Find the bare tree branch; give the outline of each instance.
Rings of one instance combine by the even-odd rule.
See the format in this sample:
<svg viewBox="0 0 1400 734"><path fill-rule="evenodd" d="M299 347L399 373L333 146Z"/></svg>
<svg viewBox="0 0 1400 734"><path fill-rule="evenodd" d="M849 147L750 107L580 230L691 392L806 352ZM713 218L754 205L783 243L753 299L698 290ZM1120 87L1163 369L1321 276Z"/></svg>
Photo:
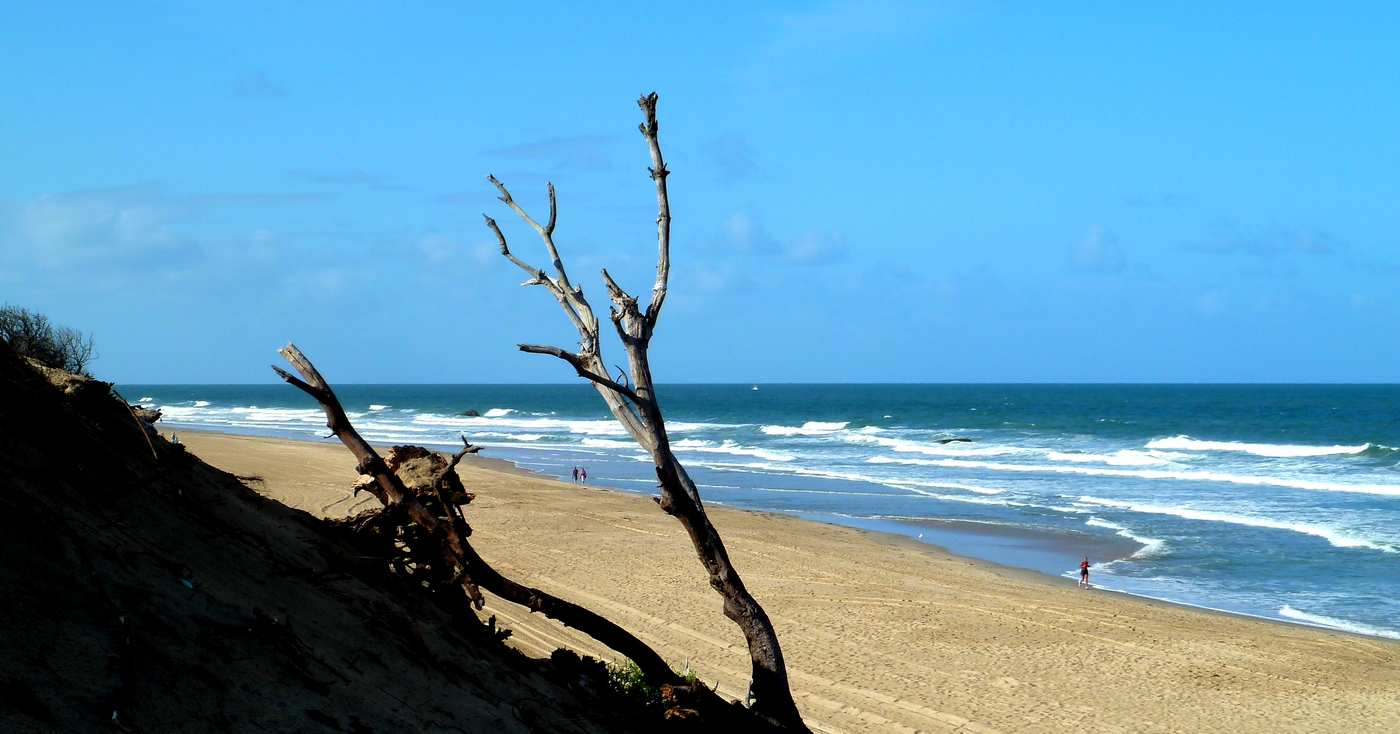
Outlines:
<svg viewBox="0 0 1400 734"><path fill-rule="evenodd" d="M385 507L401 506L412 521L444 539L443 558L453 567L461 569L453 577L480 609L483 602L477 586L503 598L577 629L635 662L648 681L656 685L680 683L680 678L654 650L626 630L592 611L539 590L519 584L503 576L481 558L466 539L472 532L459 511L443 494L440 480L433 483L432 490L447 518L441 518L410 490L354 428L333 391L313 365L294 345L289 343L280 353L294 366L304 379L299 379L274 366L274 370L285 380L315 398L326 413L329 428L357 457L359 471L375 478L378 490L370 489ZM476 449L463 439L465 447L456 454L450 468L454 469L462 457Z"/></svg>
<svg viewBox="0 0 1400 734"><path fill-rule="evenodd" d="M509 252L505 238L493 219L483 214L489 226L496 235L503 255L532 275L534 279L525 284L541 283L547 285L580 334L582 351L592 353L598 350L598 322L580 287L571 284L552 236L556 218L556 197L552 183L548 185L550 204L550 214L548 226L541 226L514 202L507 188L491 174L488 178L502 194L500 199L514 210L523 220L537 231L545 245L556 273L552 280L540 270L524 264Z"/></svg>
<svg viewBox="0 0 1400 734"><path fill-rule="evenodd" d="M640 400L633 390L605 376L594 373L586 364L582 356L553 346L545 345L521 344L517 346L522 352L551 355L557 357L571 364L576 370L580 376L634 401Z"/></svg>
<svg viewBox="0 0 1400 734"><path fill-rule="evenodd" d="M521 285L545 285L553 292L558 292L558 286L543 271L527 264L520 260L509 250L506 239L493 218L483 215L487 225L496 235L501 253L513 263L531 275L532 279Z"/></svg>
<svg viewBox="0 0 1400 734"><path fill-rule="evenodd" d="M584 338L579 354L550 346L521 344L521 351L553 355L571 364L579 375L592 382L614 415L633 438L651 454L657 471L661 508L681 522L709 576L710 584L724 599L724 613L742 629L748 643L752 667L753 712L780 726L795 731L807 731L792 697L783 656L770 618L745 587L722 541L706 515L699 491L671 449L662 414L655 394L648 353L650 340L667 292L670 267L670 213L666 182L666 169L657 138L656 93L638 100L646 120L639 126L651 152L651 176L657 189L658 275L645 314L639 310L638 299L626 293L605 270L601 273L612 305L609 315L626 353L630 370L619 370L619 380L629 374L630 386L611 378L601 355L597 320L585 304L579 308L586 322L582 326L568 304L583 303L580 289L570 288L551 236L554 222L554 193L551 185L551 214L549 228L540 227L513 202L505 188L493 177L488 177L502 193L502 200L539 231L553 260L564 297L556 296ZM506 256L512 259L498 230L488 217Z"/></svg>
<svg viewBox="0 0 1400 734"><path fill-rule="evenodd" d="M518 216L537 231L543 240L556 272L556 278L561 287L566 290L573 290L552 237L556 216L556 200L555 191L552 183L547 184L550 204L550 214L547 226L541 226L522 209L513 199L504 185L492 175L488 175L488 180L495 185L501 193L500 200L507 204Z"/></svg>
<svg viewBox="0 0 1400 734"><path fill-rule="evenodd" d="M654 328L667 292L670 266L670 234L671 216L669 207L666 178L669 174L664 162L659 144L656 111L658 96L654 93L640 97L638 103L645 116L645 122L638 126L647 142L652 162L650 172L656 186L658 206L657 226L658 230L658 249L657 276L651 301L647 309L647 324Z"/></svg>

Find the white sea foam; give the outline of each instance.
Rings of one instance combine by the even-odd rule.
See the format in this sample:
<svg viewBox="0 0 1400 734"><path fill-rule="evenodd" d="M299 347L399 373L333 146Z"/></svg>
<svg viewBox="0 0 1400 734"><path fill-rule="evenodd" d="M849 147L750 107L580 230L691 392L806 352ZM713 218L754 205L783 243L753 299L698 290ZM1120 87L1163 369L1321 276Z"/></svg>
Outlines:
<svg viewBox="0 0 1400 734"><path fill-rule="evenodd" d="M471 434L472 438L488 437L493 438L507 438L516 441L525 441L530 442L539 441L545 437L541 434L517 433L512 433L489 431L479 431Z"/></svg>
<svg viewBox="0 0 1400 734"><path fill-rule="evenodd" d="M1308 490L1359 493L1392 496L1400 496L1400 484L1356 484L1318 481L1309 479L1229 474L1205 471L1133 470L1101 468L1065 464L1055 465L1028 465L954 459L914 459L895 457L876 456L866 460L871 463L897 463L910 465L973 468L1021 472L1046 472L1148 479L1170 479L1188 481L1213 481L1250 485L1273 486Z"/></svg>
<svg viewBox="0 0 1400 734"><path fill-rule="evenodd" d="M208 401L196 400L194 403L194 407L208 407L211 403Z"/></svg>
<svg viewBox="0 0 1400 734"><path fill-rule="evenodd" d="M695 439L684 439L672 443L673 448L698 448L711 445L710 441Z"/></svg>
<svg viewBox="0 0 1400 734"><path fill-rule="evenodd" d="M750 427L754 424L725 424L703 423L676 421L667 421L666 426L669 433L686 433L700 431L723 430L732 430Z"/></svg>
<svg viewBox="0 0 1400 734"><path fill-rule="evenodd" d="M149 402L154 400L154 398L149 396L145 396L138 399L138 403L144 403Z"/></svg>
<svg viewBox="0 0 1400 734"><path fill-rule="evenodd" d="M812 468L797 464L779 465L756 463L737 464L714 462L705 462L698 465L711 469L744 469L764 473L796 475L865 483L887 487L934 499L986 505L1011 506L1039 506L1003 499L990 499L976 496L943 494L929 491L929 489L953 489L980 494L999 494L1002 490L958 483L936 482L881 477L857 473ZM849 492L857 496L871 496L871 492Z"/></svg>
<svg viewBox="0 0 1400 734"><path fill-rule="evenodd" d="M636 442L605 439L587 438L583 438L581 442L582 446L613 448L623 448L628 449L636 447Z"/></svg>
<svg viewBox="0 0 1400 734"><path fill-rule="evenodd" d="M798 435L821 435L834 433L843 429L847 426L849 422L828 422L808 421L800 427L795 427L775 425L766 425L761 427L762 432L769 435L781 435L785 436Z"/></svg>
<svg viewBox="0 0 1400 734"><path fill-rule="evenodd" d="M450 416L428 413L413 416L412 421L419 424L439 426L453 430L470 432L481 429L500 430L519 429L531 433L563 433L581 435L610 436L625 436L626 432L621 425L612 419L594 420L571 420L555 418L521 418Z"/></svg>
<svg viewBox="0 0 1400 734"><path fill-rule="evenodd" d="M1042 451L1037 449L1013 446L997 445L985 446L971 444L967 442L952 442L941 444L894 437L874 435L857 432L847 433L842 436L845 441L853 443L873 444L888 448L896 452L915 453L939 456L993 456Z"/></svg>
<svg viewBox="0 0 1400 734"><path fill-rule="evenodd" d="M1114 530L1116 534L1142 544L1144 547L1135 552L1131 557L1136 558L1145 558L1159 555L1165 548L1165 541L1136 535L1124 526L1092 516L1084 524L1094 527L1099 527Z"/></svg>
<svg viewBox="0 0 1400 734"><path fill-rule="evenodd" d="M982 494L1000 494L1004 490L958 483L939 482L903 479L888 479L883 481L888 485L951 489L955 489Z"/></svg>
<svg viewBox="0 0 1400 734"><path fill-rule="evenodd" d="M1088 504L1125 509L1133 512L1168 515L1197 521L1225 523L1246 526L1291 531L1323 538L1335 547L1348 548L1365 548L1390 553L1400 553L1394 545L1357 537L1331 527L1308 523L1283 521L1251 516L1201 510L1185 507L1162 506L1133 503L1082 495L1078 501Z"/></svg>
<svg viewBox="0 0 1400 734"><path fill-rule="evenodd" d="M1148 449L1172 449L1194 451L1224 451L1243 452L1265 457L1282 458L1358 454L1372 447L1371 443L1355 446L1334 445L1330 446L1318 446L1267 444L1237 442L1196 440L1184 435L1168 438L1155 439L1145 444Z"/></svg>
<svg viewBox="0 0 1400 734"><path fill-rule="evenodd" d="M1393 630L1357 622L1353 622L1322 615L1313 614L1296 609L1288 605L1283 605L1278 612L1280 616L1315 626L1321 626L1366 635L1382 637L1393 639L1400 639L1400 632Z"/></svg>
<svg viewBox="0 0 1400 734"><path fill-rule="evenodd" d="M1146 452L1129 449L1123 449L1112 454L1076 453L1052 451L1047 453L1049 460L1082 463L1099 462L1114 466L1136 466L1161 465L1171 463L1165 458Z"/></svg>
<svg viewBox="0 0 1400 734"><path fill-rule="evenodd" d="M263 408L254 406L233 408L229 411L243 421L251 423L271 423L306 422L325 423L325 414L319 409Z"/></svg>
<svg viewBox="0 0 1400 734"><path fill-rule="evenodd" d="M370 411L380 411L385 409L391 406L386 405L376 404L372 404L368 407Z"/></svg>
<svg viewBox="0 0 1400 734"><path fill-rule="evenodd" d="M1019 507L1034 506L1027 503L1004 499L994 499L980 496L950 495L929 491L914 487L907 487L912 492L933 499L974 504Z"/></svg>
<svg viewBox="0 0 1400 734"><path fill-rule="evenodd" d="M496 418L503 417L513 412L515 412L514 409L492 408L487 411L482 417L489 418Z"/></svg>
<svg viewBox="0 0 1400 734"><path fill-rule="evenodd" d="M788 462L795 460L795 456L786 453L753 447L742 446L731 440L725 440L718 446L709 445L709 442L697 441L689 445L683 445L688 442L684 440L673 445L677 450L750 456L771 461Z"/></svg>

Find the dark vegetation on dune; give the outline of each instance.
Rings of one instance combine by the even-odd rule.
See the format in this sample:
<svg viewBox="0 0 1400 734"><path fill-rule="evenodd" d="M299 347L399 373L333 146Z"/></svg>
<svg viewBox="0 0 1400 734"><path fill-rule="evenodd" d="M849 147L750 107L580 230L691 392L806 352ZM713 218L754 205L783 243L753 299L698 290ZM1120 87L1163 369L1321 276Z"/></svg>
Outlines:
<svg viewBox="0 0 1400 734"><path fill-rule="evenodd" d="M603 664L560 649L548 662L529 659L502 644L505 633L477 617L464 594L440 594L363 549L348 523L329 523L269 500L161 438L103 382L38 365L0 343L0 701L0 732L142 731L563 732L713 730L721 722L683 714L653 691L617 689ZM749 730L732 718L723 728Z"/></svg>
<svg viewBox="0 0 1400 734"><path fill-rule="evenodd" d="M20 307L6 304L0 307L0 342L6 345L19 356L33 359L48 367L60 369L72 373L86 375L88 365L97 357L93 338L75 329L54 324L43 314Z"/></svg>

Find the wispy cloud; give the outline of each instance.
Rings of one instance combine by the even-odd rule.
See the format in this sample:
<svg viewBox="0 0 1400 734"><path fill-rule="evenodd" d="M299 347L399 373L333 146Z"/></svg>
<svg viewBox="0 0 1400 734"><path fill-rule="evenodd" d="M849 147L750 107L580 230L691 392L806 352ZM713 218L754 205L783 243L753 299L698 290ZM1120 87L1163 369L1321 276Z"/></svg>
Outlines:
<svg viewBox="0 0 1400 734"><path fill-rule="evenodd" d="M1124 269L1126 262L1122 250L1118 245L1116 236L1098 224L1094 224L1084 238L1070 249L1070 260L1073 267L1079 271L1110 274L1120 272Z"/></svg>
<svg viewBox="0 0 1400 734"><path fill-rule="evenodd" d="M480 191L457 192L439 195L432 198L435 203L451 205L478 205L491 202L497 198L498 194L484 190Z"/></svg>
<svg viewBox="0 0 1400 734"><path fill-rule="evenodd" d="M417 249L426 259L429 263L438 264L454 260L463 253L464 248L448 235L438 232L432 232L420 238L416 244Z"/></svg>
<svg viewBox="0 0 1400 734"><path fill-rule="evenodd" d="M1214 254L1240 253L1266 258L1292 253L1331 254L1346 249L1346 243L1325 231L1310 228L1274 226L1257 232L1244 232L1234 225L1223 226L1210 240L1185 244L1185 249L1196 252Z"/></svg>
<svg viewBox="0 0 1400 734"><path fill-rule="evenodd" d="M830 2L808 12L778 14L772 17L772 32L767 41L756 47L744 71L745 77L770 81L799 74L813 74L834 61L853 57L881 44L912 36L946 13L948 3L909 2L902 0L845 0L838 2Z"/></svg>
<svg viewBox="0 0 1400 734"><path fill-rule="evenodd" d="M271 82L263 72L251 72L236 80L233 85L233 89L236 95L243 98L259 97L264 98L282 98L286 96L286 92L284 88Z"/></svg>
<svg viewBox="0 0 1400 734"><path fill-rule="evenodd" d="M1184 207L1195 206L1196 202L1193 198L1187 195L1169 194L1156 197L1138 196L1129 197L1123 200L1124 205L1130 208L1144 208L1156 206L1165 207Z"/></svg>
<svg viewBox="0 0 1400 734"><path fill-rule="evenodd" d="M603 170L611 167L608 149L615 140L609 136L571 136L548 139L487 151L485 155L491 157L520 160L526 159L546 161L561 169Z"/></svg>
<svg viewBox="0 0 1400 734"><path fill-rule="evenodd" d="M703 144L701 149L719 170L719 179L725 183L754 176L759 173L756 153L740 134L731 132Z"/></svg>
<svg viewBox="0 0 1400 734"><path fill-rule="evenodd" d="M219 194L197 195L181 198L182 203L197 207L231 207L254 206L281 206L311 203L329 200L332 196L322 193L251 193L235 194Z"/></svg>
<svg viewBox="0 0 1400 734"><path fill-rule="evenodd" d="M84 190L41 196L27 200L0 202L0 259L25 267L58 270L80 268L179 270L201 261L208 252L205 242L191 234L191 224L213 210L232 207L301 205L326 199L325 194L256 193L173 196L164 193L159 184L146 183L120 187Z"/></svg>
<svg viewBox="0 0 1400 734"><path fill-rule="evenodd" d="M838 229L823 233L810 230L794 238L783 240L783 256L786 261L794 264L815 266L835 263L845 259L849 253L844 232Z"/></svg>
<svg viewBox="0 0 1400 734"><path fill-rule="evenodd" d="M57 269L78 267L93 263L122 264L139 267L156 262L180 265L198 259L202 253L193 238L179 231L176 225L194 216L194 206L164 195L154 183L126 187L77 191L0 204L0 253L6 260Z"/></svg>
<svg viewBox="0 0 1400 734"><path fill-rule="evenodd" d="M741 255L767 259L792 265L819 266L838 262L846 258L848 251L845 235L840 229L827 232L810 230L796 237L778 238L769 234L753 215L743 212L734 214L721 224L714 236L699 240L700 251L723 256Z"/></svg>
<svg viewBox="0 0 1400 734"><path fill-rule="evenodd" d="M353 170L341 172L322 172L300 170L288 172L290 176L317 184L330 186L353 187L360 187L377 191L407 191L414 190L410 187L395 183L391 177L380 174L371 173L361 170Z"/></svg>

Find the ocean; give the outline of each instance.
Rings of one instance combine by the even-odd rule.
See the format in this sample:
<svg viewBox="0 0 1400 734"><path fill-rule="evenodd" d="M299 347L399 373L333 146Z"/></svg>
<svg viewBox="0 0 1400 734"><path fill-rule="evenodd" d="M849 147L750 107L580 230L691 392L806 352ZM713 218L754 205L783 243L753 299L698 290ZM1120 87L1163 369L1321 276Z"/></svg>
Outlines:
<svg viewBox="0 0 1400 734"><path fill-rule="evenodd" d="M1096 587L1201 606L1400 640L1400 386L1235 385L759 385L664 385L657 388L674 447L709 503L777 512L915 537L965 555L1076 579L1079 558L1089 555ZM589 385L574 385L336 385L336 391L357 427L370 441L452 448L465 436L488 454L559 478L586 467L589 482L639 493L656 492L650 460L622 431ZM128 400L162 408L166 430L189 428L324 440L324 415L306 395L286 385L118 385Z"/></svg>

